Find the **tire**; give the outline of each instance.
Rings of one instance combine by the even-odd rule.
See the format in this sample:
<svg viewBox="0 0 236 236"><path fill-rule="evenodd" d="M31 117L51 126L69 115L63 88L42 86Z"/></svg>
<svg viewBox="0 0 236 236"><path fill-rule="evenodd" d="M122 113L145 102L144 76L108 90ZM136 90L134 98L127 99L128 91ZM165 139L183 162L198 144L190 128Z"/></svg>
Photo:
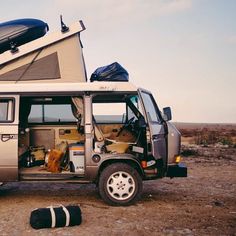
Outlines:
<svg viewBox="0 0 236 236"><path fill-rule="evenodd" d="M98 187L99 189L99 193L101 197L107 204L115 206L125 206L130 205L137 201L140 197L142 192L142 179L136 169L129 165L124 163L115 163L106 167L102 172L99 179L99 183Z"/></svg>

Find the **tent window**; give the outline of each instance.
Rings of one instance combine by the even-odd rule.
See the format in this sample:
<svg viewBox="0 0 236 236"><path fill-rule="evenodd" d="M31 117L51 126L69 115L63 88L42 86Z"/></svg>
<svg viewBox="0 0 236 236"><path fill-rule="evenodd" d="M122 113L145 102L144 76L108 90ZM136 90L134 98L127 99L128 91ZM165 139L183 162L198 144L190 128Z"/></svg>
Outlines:
<svg viewBox="0 0 236 236"><path fill-rule="evenodd" d="M56 52L49 55L39 59L31 63L27 64L26 64L8 72L1 74L0 75L0 81L23 81L38 80L57 79L61 78L57 52L56 54Z"/></svg>

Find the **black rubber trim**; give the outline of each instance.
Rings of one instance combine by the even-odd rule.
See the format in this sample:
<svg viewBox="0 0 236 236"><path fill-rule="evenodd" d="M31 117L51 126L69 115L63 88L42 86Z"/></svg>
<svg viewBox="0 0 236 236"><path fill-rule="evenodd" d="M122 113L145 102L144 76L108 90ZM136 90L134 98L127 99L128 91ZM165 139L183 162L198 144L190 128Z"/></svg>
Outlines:
<svg viewBox="0 0 236 236"><path fill-rule="evenodd" d="M167 172L166 177L172 177L170 178L177 177L187 177L187 168L185 164L181 163L174 165L169 165L168 168Z"/></svg>

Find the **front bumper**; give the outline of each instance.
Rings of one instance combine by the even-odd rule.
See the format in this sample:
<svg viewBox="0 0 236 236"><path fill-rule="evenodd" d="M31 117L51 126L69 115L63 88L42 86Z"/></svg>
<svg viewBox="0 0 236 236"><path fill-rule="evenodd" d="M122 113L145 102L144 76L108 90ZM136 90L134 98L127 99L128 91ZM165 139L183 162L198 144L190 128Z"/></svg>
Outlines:
<svg viewBox="0 0 236 236"><path fill-rule="evenodd" d="M177 163L179 164L169 165L168 164L168 168L166 176L167 177L173 178L174 177L187 177L187 168L185 164L183 163Z"/></svg>

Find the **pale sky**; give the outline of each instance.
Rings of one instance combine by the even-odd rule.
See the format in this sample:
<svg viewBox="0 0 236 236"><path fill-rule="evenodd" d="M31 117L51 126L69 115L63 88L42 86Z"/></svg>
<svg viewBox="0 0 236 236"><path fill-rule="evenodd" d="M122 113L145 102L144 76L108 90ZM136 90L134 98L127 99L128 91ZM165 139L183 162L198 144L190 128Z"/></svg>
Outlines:
<svg viewBox="0 0 236 236"><path fill-rule="evenodd" d="M59 15L63 14L64 22L68 25L82 19L87 29L81 35L88 74L89 77L96 68L117 61L128 70L131 82L152 92L160 108L171 105L173 116L173 121L184 122L207 122L236 123L236 0L108 0L1 0L0 15L0 22L22 18L35 18L40 19L48 23L51 32L60 29Z"/></svg>

